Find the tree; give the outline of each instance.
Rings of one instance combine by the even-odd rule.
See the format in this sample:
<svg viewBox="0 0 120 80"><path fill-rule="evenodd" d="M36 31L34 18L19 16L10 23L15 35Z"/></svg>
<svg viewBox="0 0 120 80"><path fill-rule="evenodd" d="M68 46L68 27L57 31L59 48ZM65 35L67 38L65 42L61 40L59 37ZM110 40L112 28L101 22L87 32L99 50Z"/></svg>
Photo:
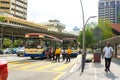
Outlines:
<svg viewBox="0 0 120 80"><path fill-rule="evenodd" d="M14 42L14 47L18 47L19 46L24 42L20 39L16 40Z"/></svg>
<svg viewBox="0 0 120 80"><path fill-rule="evenodd" d="M0 22L3 22L5 19L5 17L1 17L0 15Z"/></svg>
<svg viewBox="0 0 120 80"><path fill-rule="evenodd" d="M101 30L102 32L102 40L115 36L114 35L112 31L112 29L110 25L110 21L108 20L99 19L98 23L99 21L98 26Z"/></svg>
<svg viewBox="0 0 120 80"><path fill-rule="evenodd" d="M4 38L3 40L3 44L4 48L8 48L11 47L12 43L12 41L8 38Z"/></svg>
<svg viewBox="0 0 120 80"><path fill-rule="evenodd" d="M95 27L97 24L98 23L92 23L94 22L90 23L87 25L86 24L85 35L85 47L88 48L86 47L91 47L94 42L95 42L94 37L93 31ZM80 31L80 33L78 37L78 40L81 44L80 48L81 47L82 48L83 43L82 45L83 41L83 31Z"/></svg>

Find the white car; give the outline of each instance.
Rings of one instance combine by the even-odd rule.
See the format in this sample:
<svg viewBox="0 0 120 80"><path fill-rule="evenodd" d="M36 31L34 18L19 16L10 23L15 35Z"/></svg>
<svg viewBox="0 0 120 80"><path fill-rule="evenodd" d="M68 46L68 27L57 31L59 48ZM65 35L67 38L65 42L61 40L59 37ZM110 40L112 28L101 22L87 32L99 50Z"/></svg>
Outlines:
<svg viewBox="0 0 120 80"><path fill-rule="evenodd" d="M11 48L7 48L3 50L3 54L12 54L12 49Z"/></svg>
<svg viewBox="0 0 120 80"><path fill-rule="evenodd" d="M24 56L24 47L22 47L18 49L16 53L18 57L19 56Z"/></svg>

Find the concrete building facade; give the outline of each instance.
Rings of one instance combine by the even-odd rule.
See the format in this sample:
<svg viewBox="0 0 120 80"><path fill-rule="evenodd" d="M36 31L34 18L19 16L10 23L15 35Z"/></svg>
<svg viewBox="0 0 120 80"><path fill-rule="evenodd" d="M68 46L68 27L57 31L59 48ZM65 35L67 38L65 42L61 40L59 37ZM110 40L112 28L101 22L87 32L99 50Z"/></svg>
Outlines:
<svg viewBox="0 0 120 80"><path fill-rule="evenodd" d="M5 23L15 25L23 27L24 27L28 28L26 27L37 28L41 28L39 29L47 31L47 26L45 26L41 24L32 22L22 19L10 16L2 15L0 15L0 17L4 17L6 19L2 22ZM0 25L0 27L1 27L1 26Z"/></svg>
<svg viewBox="0 0 120 80"><path fill-rule="evenodd" d="M65 30L65 25L59 22L61 21L57 20L49 20L49 22L40 23L48 27L48 31L61 32L63 32L64 28Z"/></svg>
<svg viewBox="0 0 120 80"><path fill-rule="evenodd" d="M109 20L113 23L120 23L120 0L99 0L99 1L98 5L99 3L98 10L98 15L99 19L102 19Z"/></svg>
<svg viewBox="0 0 120 80"><path fill-rule="evenodd" d="M27 18L27 0L0 0L0 14L5 15L9 15L19 18L26 20Z"/></svg>

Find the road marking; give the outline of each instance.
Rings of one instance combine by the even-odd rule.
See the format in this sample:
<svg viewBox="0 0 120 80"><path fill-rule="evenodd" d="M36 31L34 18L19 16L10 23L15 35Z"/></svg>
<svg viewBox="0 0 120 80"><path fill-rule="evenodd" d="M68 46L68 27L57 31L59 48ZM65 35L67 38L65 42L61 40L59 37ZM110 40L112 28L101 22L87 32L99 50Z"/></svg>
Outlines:
<svg viewBox="0 0 120 80"><path fill-rule="evenodd" d="M58 65L54 63L52 64L42 65L39 67L33 69L35 70L40 70L49 68L53 66Z"/></svg>
<svg viewBox="0 0 120 80"><path fill-rule="evenodd" d="M58 80L61 76L65 74L65 72L61 73L52 80Z"/></svg>
<svg viewBox="0 0 120 80"><path fill-rule="evenodd" d="M31 65L28 65L20 67L22 69L26 69L38 66L39 65L40 66L46 63L34 63L36 64L32 63Z"/></svg>
<svg viewBox="0 0 120 80"><path fill-rule="evenodd" d="M71 69L69 72L73 72L77 66L77 64L75 64Z"/></svg>
<svg viewBox="0 0 120 80"><path fill-rule="evenodd" d="M8 66L9 69L14 70L21 70L34 71L39 71L50 72L59 73L63 72L63 69L64 71L67 67L71 67L71 64L72 66L74 62L73 61L69 63L64 64L64 62L58 63L42 62L38 63L40 62L20 62L14 61L16 62L10 62Z"/></svg>
<svg viewBox="0 0 120 80"><path fill-rule="evenodd" d="M68 67L70 64L63 64L58 67L52 70L56 71L60 71Z"/></svg>
<svg viewBox="0 0 120 80"><path fill-rule="evenodd" d="M26 65L28 65L30 63L28 62L24 63L20 63L22 64L16 63L13 64L13 63L10 65L8 65L8 68L12 68L21 66Z"/></svg>
<svg viewBox="0 0 120 80"><path fill-rule="evenodd" d="M10 64L18 64L19 62L14 61L12 62L8 62L8 66Z"/></svg>

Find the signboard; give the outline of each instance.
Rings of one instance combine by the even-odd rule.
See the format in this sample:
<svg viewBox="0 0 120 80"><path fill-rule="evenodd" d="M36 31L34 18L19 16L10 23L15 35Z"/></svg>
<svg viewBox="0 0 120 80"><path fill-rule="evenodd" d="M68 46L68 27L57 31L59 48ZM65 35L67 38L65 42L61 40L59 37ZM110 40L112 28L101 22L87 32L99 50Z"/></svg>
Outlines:
<svg viewBox="0 0 120 80"><path fill-rule="evenodd" d="M94 30L94 38L97 40L101 40L101 29L98 27L97 26Z"/></svg>

